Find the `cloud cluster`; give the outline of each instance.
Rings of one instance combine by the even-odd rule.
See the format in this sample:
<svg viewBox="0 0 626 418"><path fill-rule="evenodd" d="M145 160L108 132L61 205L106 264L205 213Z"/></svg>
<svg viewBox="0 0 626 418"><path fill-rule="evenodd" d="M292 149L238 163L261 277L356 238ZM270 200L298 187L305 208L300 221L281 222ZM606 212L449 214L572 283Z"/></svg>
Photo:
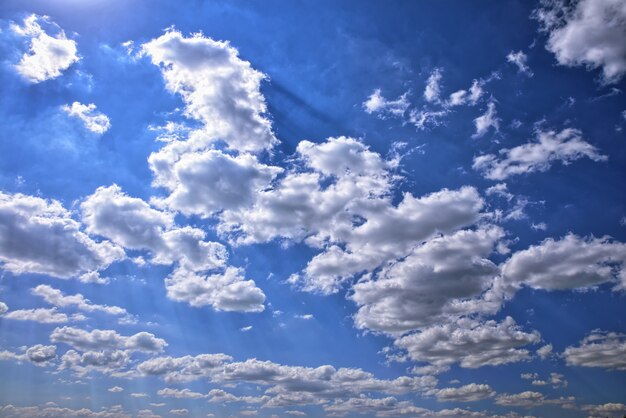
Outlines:
<svg viewBox="0 0 626 418"><path fill-rule="evenodd" d="M88 130L96 134L101 135L108 131L111 125L108 117L104 114L96 110L96 105L92 103L87 105L78 102L74 102L70 105L64 105L61 109L70 116L80 119Z"/></svg>
<svg viewBox="0 0 626 418"><path fill-rule="evenodd" d="M76 43L74 40L68 39L63 31L50 21L47 17L43 17L32 14L24 19L22 25L13 24L11 28L14 33L29 40L29 51L24 53L19 63L15 65L17 72L25 79L31 83L38 83L58 77L73 64L79 60ZM50 27L55 30L56 34L52 36L46 32L42 26Z"/></svg>
<svg viewBox="0 0 626 418"><path fill-rule="evenodd" d="M626 6L622 0L580 0L572 2L544 0L542 6L535 11L534 16L541 24L542 30L548 34L547 49L555 54L558 63L567 66L585 66L590 69L601 68L604 83L617 83L626 72L626 46L623 40L626 36Z"/></svg>

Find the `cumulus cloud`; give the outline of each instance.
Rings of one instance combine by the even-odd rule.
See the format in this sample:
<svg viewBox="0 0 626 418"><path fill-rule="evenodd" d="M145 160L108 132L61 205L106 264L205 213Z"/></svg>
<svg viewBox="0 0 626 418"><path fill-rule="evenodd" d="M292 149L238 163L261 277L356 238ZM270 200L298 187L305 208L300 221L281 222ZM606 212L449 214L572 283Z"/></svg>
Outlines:
<svg viewBox="0 0 626 418"><path fill-rule="evenodd" d="M398 333L439 323L464 313L455 302L478 296L490 287L494 279L499 273L498 267L486 258L493 250L496 242L505 234L498 226L473 230L462 230L449 235L434 238L417 247L401 260L381 270L373 280L362 281L354 285L351 297L359 306L355 319L356 327L392 333Z"/></svg>
<svg viewBox="0 0 626 418"><path fill-rule="evenodd" d="M601 68L604 83L617 83L626 72L626 45L623 41L626 36L626 6L622 0L580 0L572 2L543 0L543 6L536 10L534 15L542 25L542 30L548 34L547 49L555 54L558 63L567 66L585 66L590 69Z"/></svg>
<svg viewBox="0 0 626 418"><path fill-rule="evenodd" d="M98 311L113 315L128 315L127 311L121 307L104 305L93 304L91 301L80 294L70 295L66 295L58 289L56 289L48 285L38 285L30 291L34 294L41 297L48 303L60 308L63 307L75 307L80 310L88 312L93 312Z"/></svg>
<svg viewBox="0 0 626 418"><path fill-rule="evenodd" d="M167 397L176 398L183 399L181 398L188 399L196 399L206 397L209 395L191 391L191 390L187 389L181 389L183 390L169 388L165 388L158 391L157 394L162 397Z"/></svg>
<svg viewBox="0 0 626 418"><path fill-rule="evenodd" d="M56 357L56 346L52 345L44 345L39 344L25 348L21 354L8 351L0 351L0 360L11 360L21 362L27 361L37 366L42 367L48 366Z"/></svg>
<svg viewBox="0 0 626 418"><path fill-rule="evenodd" d="M0 261L4 270L17 274L36 273L62 278L76 277L84 281L102 281L95 272L104 269L112 263L125 257L123 249L108 241L97 242L81 231L81 226L59 202L45 200L37 197L20 194L8 194L0 192L0 227L6 232L0 235Z"/></svg>
<svg viewBox="0 0 626 418"><path fill-rule="evenodd" d="M586 157L596 162L606 161L607 157L599 153L598 149L586 141L579 130L568 128L560 132L552 131L536 131L536 140L513 148L500 150L499 155L489 154L474 157L473 164L474 169L482 172L483 176L492 180L503 180L511 176L536 172L546 172L557 160L566 165L576 160Z"/></svg>
<svg viewBox="0 0 626 418"><path fill-rule="evenodd" d="M626 370L626 335L612 332L604 332L596 330L582 340L578 346L571 346L566 348L563 354L567 364L571 366L594 367L607 369Z"/></svg>
<svg viewBox="0 0 626 418"><path fill-rule="evenodd" d="M440 83L442 79L442 72L439 68L435 68L431 73L427 81L426 87L423 94L426 101L431 102L439 102L440 92L441 88Z"/></svg>
<svg viewBox="0 0 626 418"><path fill-rule="evenodd" d="M23 54L19 63L15 65L16 70L23 78L32 83L37 83L58 77L73 64L79 60L75 41L67 38L63 30L59 28L46 17L39 16L32 14L24 19L22 25L13 24L11 28L14 33L29 40L29 51ZM48 27L57 32L51 36L46 32L42 26Z"/></svg>
<svg viewBox="0 0 626 418"><path fill-rule="evenodd" d="M619 418L626 414L626 405L621 403L608 403L604 404L593 404L583 405L581 409L589 414L589 418Z"/></svg>
<svg viewBox="0 0 626 418"><path fill-rule="evenodd" d="M114 375L127 366L130 362L130 355L128 351L112 349L107 349L101 350L97 349L95 350L87 351L80 353L75 350L69 350L62 355L59 370L71 370L76 376L84 376L95 371L101 373ZM103 344L102 348L105 348Z"/></svg>
<svg viewBox="0 0 626 418"><path fill-rule="evenodd" d="M525 53L521 51L515 52L511 51L506 57L507 61L508 62L515 65L518 69L519 73L522 73L532 78L533 73L529 66L528 67L527 61L528 57Z"/></svg>
<svg viewBox="0 0 626 418"><path fill-rule="evenodd" d="M56 406L20 406L6 405L0 408L1 415L7 418L131 418L131 416L123 410L121 406L117 405L95 411L86 408L82 408L77 410L68 408L63 408Z"/></svg>
<svg viewBox="0 0 626 418"><path fill-rule="evenodd" d="M111 126L109 118L104 114L96 110L96 105L92 103L86 105L78 102L74 102L70 105L64 105L61 109L70 116L80 119L88 130L96 134L101 135L105 133Z"/></svg>
<svg viewBox="0 0 626 418"><path fill-rule="evenodd" d="M415 361L425 362L440 366L446 366L456 363L465 368L476 368L488 365L494 366L527 360L531 357L529 351L520 347L540 342L540 336L538 332L524 332L511 317L506 317L503 321L497 322L493 320L482 322L465 318L453 323L433 326L416 333L399 338L395 342L396 346L407 351L408 357Z"/></svg>
<svg viewBox="0 0 626 418"><path fill-rule="evenodd" d="M503 264L502 273L507 282L520 285L524 285L537 289L556 290L586 288L608 282L622 280L618 287L623 289L626 284L626 272L622 269L626 258L626 244L612 241L607 238L582 238L572 234L567 234L562 240L546 239L541 243L515 253Z"/></svg>
<svg viewBox="0 0 626 418"><path fill-rule="evenodd" d="M201 354L196 356L172 357L157 357L144 361L137 366L137 369L142 375L162 377L167 383L192 381L209 376L220 371L225 363L232 361L232 357L224 354Z"/></svg>
<svg viewBox="0 0 626 418"><path fill-rule="evenodd" d="M407 97L409 92L405 93L394 100L388 100L381 95L381 89L376 89L362 105L366 113L371 114L375 113L382 117L388 116L402 117L410 105Z"/></svg>
<svg viewBox="0 0 626 418"><path fill-rule="evenodd" d="M477 384L473 383L458 387L439 389L433 391L436 397L439 402L472 402L493 397L496 393L488 384Z"/></svg>
<svg viewBox="0 0 626 418"><path fill-rule="evenodd" d="M487 110L484 114L474 119L474 123L476 131L472 138L479 138L483 136L492 128L497 132L499 128L500 119L497 117L497 113L495 103L492 101L488 103Z"/></svg>
<svg viewBox="0 0 626 418"><path fill-rule="evenodd" d="M37 308L35 309L25 309L10 311L3 315L3 318L22 321L32 321L46 324L65 323L73 319L69 317L64 313L58 312L56 308ZM79 316L75 318L73 318L79 320L84 318Z"/></svg>
<svg viewBox="0 0 626 418"><path fill-rule="evenodd" d="M81 204L82 218L89 233L103 236L126 248L138 250L149 250L152 255L151 263L160 264L171 264L177 262L180 266L193 270L206 270L224 267L227 256L226 250L223 245L215 242L205 241L205 232L197 228L177 226L174 221L174 213L157 210L141 199L128 196L116 184L108 187L100 187Z"/></svg>
<svg viewBox="0 0 626 418"><path fill-rule="evenodd" d="M446 104L446 105L451 107L466 104L475 105L478 101L483 96L484 92L482 86L483 82L479 82L478 80L474 80L471 86L468 90L459 90L451 94Z"/></svg>
<svg viewBox="0 0 626 418"><path fill-rule="evenodd" d="M210 305L216 310L227 311L252 312L262 312L264 308L265 295L261 289L257 287L254 281L245 279L242 268L228 267L222 272L205 276L185 269L176 269L165 281L168 297L173 300L186 302L195 307Z"/></svg>
<svg viewBox="0 0 626 418"><path fill-rule="evenodd" d="M251 67L250 63L240 58L237 50L227 42L217 41L198 34L186 39L179 31L171 30L161 36L142 45L142 52L151 59L152 63L160 67L168 90L181 95L186 105L185 110L187 116L200 121L204 124L202 131L206 141L224 140L230 148L240 151L259 151L271 148L277 141L271 128L271 123L265 114L267 109L264 97L260 91L260 84L267 76Z"/></svg>
<svg viewBox="0 0 626 418"><path fill-rule="evenodd" d="M352 224L343 230L340 242L346 243L344 248L333 244L309 262L299 283L305 290L327 293L336 292L342 283L360 272L373 269L385 262L406 256L413 247L439 233L450 233L461 227L472 224L479 219L483 201L474 188L464 187L458 190L443 190L417 198L407 192L397 206L391 205L388 200L381 200L363 208L357 212L363 222Z"/></svg>
<svg viewBox="0 0 626 418"><path fill-rule="evenodd" d="M166 341L156 337L152 334L147 332L140 332L130 336L123 336L112 330L97 330L87 331L71 327L63 327L54 329L50 336L51 341L57 343L64 343L73 347L79 350L122 350L146 352L161 352L167 345Z"/></svg>

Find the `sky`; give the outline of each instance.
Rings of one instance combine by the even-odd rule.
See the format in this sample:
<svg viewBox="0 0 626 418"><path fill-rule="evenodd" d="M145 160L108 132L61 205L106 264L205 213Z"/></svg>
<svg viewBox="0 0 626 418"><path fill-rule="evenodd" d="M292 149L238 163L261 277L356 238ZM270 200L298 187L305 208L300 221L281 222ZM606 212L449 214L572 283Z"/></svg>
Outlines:
<svg viewBox="0 0 626 418"><path fill-rule="evenodd" d="M626 96L626 4L625 0L341 1L3 0L0 9L0 418L299 417L618 417L626 416Z"/></svg>

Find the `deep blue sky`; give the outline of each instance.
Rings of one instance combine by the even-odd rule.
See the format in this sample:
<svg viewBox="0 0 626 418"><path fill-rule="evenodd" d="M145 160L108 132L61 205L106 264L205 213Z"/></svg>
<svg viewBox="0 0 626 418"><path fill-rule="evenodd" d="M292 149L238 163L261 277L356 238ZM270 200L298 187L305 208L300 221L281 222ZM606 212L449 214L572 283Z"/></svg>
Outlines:
<svg viewBox="0 0 626 418"><path fill-rule="evenodd" d="M626 415L626 332L624 296L626 285L626 143L626 3L622 0L558 2L504 1L263 1L204 1L6 0L0 4L0 127L0 416L246 416L492 416L581 417ZM147 372L147 361L217 353L232 356L214 369L184 369L178 382L165 372ZM384 389L319 376L311 368L359 369L385 381L407 376L416 386L406 389L384 381ZM196 134L200 142L157 169L147 161L170 146L192 144ZM215 243L229 259L207 265L208 253L190 262L194 246ZM58 334L92 332L110 329L111 341L72 342ZM143 331L167 346L139 349L126 339ZM325 271L349 271L341 276L310 267L334 251L343 257ZM240 268L229 296L215 289L231 268ZM88 302L43 298L41 285ZM170 236L196 228L192 246L185 246ZM174 142L159 140L167 123L178 125ZM255 375L249 359L273 362ZM315 177L316 190L289 183ZM108 284L88 282L82 275L97 272ZM212 390L224 390L239 398L222 402ZM158 176L173 174L174 187L159 183ZM92 260L106 245L118 252ZM165 387L196 392L166 396ZM453 245L464 233L479 240ZM564 15L554 22L545 17L556 10ZM454 103L452 94L464 90L462 102ZM123 315L93 305L123 308ZM415 366L438 366L418 375ZM476 303L479 308L457 308L459 303ZM391 329L393 320L410 322Z"/></svg>

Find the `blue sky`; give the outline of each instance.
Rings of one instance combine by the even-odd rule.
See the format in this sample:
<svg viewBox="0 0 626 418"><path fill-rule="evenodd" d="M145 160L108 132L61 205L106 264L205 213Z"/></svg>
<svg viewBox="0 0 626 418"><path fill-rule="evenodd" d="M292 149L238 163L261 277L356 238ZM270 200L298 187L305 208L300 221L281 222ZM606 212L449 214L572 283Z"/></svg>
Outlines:
<svg viewBox="0 0 626 418"><path fill-rule="evenodd" d="M9 0L0 3L0 122L0 417L323 417L621 417L626 414L626 331L624 300L626 285L626 146L626 4L623 0L435 2L318 1L314 2L191 1Z"/></svg>

